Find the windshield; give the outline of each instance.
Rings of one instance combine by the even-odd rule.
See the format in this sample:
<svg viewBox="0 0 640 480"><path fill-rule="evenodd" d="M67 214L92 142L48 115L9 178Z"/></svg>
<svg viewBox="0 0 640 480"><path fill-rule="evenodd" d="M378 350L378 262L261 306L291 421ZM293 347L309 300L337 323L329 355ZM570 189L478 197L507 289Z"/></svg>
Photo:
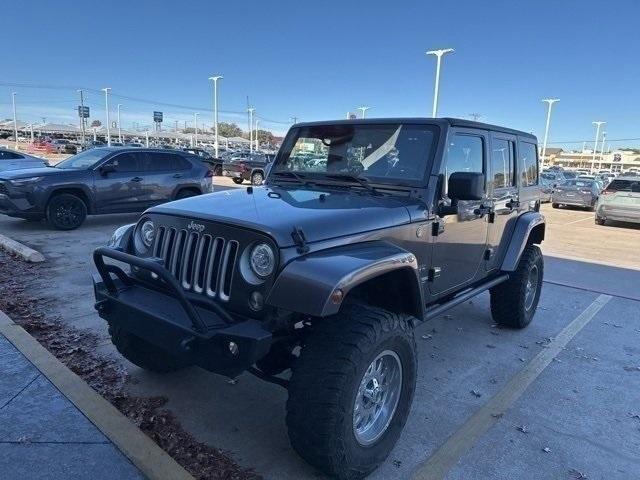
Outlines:
<svg viewBox="0 0 640 480"><path fill-rule="evenodd" d="M348 175L383 183L414 182L423 179L427 165L431 161L436 143L437 127L432 125L396 124L347 124L345 125L321 125L297 128L290 133L273 168L271 173L288 172L316 177L327 175Z"/></svg>
<svg viewBox="0 0 640 480"><path fill-rule="evenodd" d="M108 152L101 149L91 149L72 156L56 165L56 168L67 169L88 169L94 166L96 163L104 158Z"/></svg>

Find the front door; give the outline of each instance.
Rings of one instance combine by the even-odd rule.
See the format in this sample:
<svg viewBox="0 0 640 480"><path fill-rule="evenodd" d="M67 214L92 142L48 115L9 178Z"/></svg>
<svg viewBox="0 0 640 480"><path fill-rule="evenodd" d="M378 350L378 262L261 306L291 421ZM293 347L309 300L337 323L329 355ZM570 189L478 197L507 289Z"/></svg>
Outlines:
<svg viewBox="0 0 640 480"><path fill-rule="evenodd" d="M493 222L489 224L488 235L488 259L486 266L488 271L499 267L518 217L519 200L515 166L517 140L515 136L492 131L491 138L491 151L488 176L488 185L490 200L494 213Z"/></svg>
<svg viewBox="0 0 640 480"><path fill-rule="evenodd" d="M483 264L484 253L486 248L489 215L483 212L490 199L486 198L476 201L459 201L456 207L444 214L445 208L441 209L436 219L439 226L433 249L429 288L432 295L444 295L469 283L476 279ZM486 155L489 140L488 132L453 128L448 137L447 151L440 172L442 196L439 200L440 205L451 206L451 202L446 193L449 176L455 172L481 172L486 174Z"/></svg>
<svg viewBox="0 0 640 480"><path fill-rule="evenodd" d="M145 173L138 153L124 152L112 157L103 164L112 166L111 171L96 169L94 184L96 199L96 208L101 212L135 212L145 209L142 200L142 187Z"/></svg>

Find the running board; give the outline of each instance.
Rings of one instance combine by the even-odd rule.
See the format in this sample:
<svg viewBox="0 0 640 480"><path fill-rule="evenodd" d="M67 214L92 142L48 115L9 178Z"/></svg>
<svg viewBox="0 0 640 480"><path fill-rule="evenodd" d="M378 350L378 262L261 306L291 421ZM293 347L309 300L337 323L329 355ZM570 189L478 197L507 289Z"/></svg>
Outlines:
<svg viewBox="0 0 640 480"><path fill-rule="evenodd" d="M426 312L424 318L425 321L430 320L440 315L450 309L503 282L509 279L509 274L504 274L468 290L464 291L448 301L430 308Z"/></svg>

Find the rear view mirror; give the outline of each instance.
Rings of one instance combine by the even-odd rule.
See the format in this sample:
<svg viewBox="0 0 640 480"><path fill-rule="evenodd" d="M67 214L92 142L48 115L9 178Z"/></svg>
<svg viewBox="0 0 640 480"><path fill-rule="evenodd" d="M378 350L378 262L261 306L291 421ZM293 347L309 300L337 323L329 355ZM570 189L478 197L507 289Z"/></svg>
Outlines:
<svg viewBox="0 0 640 480"><path fill-rule="evenodd" d="M457 200L481 200L485 197L484 192L485 177L483 173L475 172L455 172L450 175L448 183L448 196L452 201Z"/></svg>

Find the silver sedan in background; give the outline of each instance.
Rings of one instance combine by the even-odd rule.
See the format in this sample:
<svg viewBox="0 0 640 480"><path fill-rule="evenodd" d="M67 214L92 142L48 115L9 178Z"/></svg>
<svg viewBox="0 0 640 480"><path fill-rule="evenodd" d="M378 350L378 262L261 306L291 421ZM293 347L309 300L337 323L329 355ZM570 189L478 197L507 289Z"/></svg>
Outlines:
<svg viewBox="0 0 640 480"><path fill-rule="evenodd" d="M576 206L594 209L600 193L600 184L594 180L588 179L575 179L573 180L568 180L556 186L552 194L552 208L558 208L562 205L567 206Z"/></svg>

